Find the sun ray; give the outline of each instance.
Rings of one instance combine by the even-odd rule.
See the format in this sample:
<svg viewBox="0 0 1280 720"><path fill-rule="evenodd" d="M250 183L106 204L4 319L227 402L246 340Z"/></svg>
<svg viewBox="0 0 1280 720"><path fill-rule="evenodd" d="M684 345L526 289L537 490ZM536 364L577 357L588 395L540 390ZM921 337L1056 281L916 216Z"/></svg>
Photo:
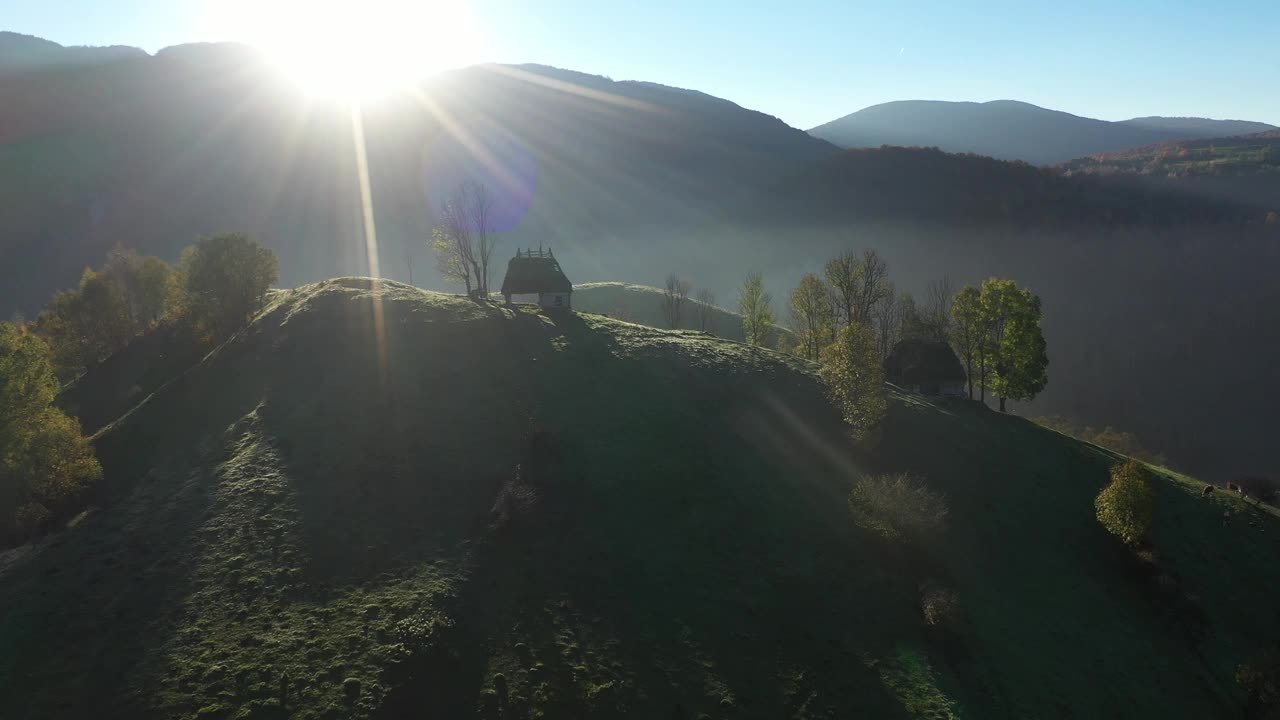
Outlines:
<svg viewBox="0 0 1280 720"><path fill-rule="evenodd" d="M381 285L375 217L368 166L362 111L358 105L353 105L351 109L351 121L363 222L363 233L367 259L367 269L371 282L373 326L375 345L378 356L379 366L385 381L387 370L387 355L386 338L381 293Z"/></svg>

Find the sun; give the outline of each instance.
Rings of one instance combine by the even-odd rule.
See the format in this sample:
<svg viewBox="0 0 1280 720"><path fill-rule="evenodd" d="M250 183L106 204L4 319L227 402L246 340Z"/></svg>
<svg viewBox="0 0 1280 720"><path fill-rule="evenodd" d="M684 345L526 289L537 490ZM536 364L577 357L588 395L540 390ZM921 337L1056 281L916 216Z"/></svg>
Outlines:
<svg viewBox="0 0 1280 720"><path fill-rule="evenodd" d="M311 96L353 102L373 100L412 85L424 76L444 69L483 61L480 39L465 3L424 0L233 0L212 5L226 29L262 48L279 71Z"/></svg>

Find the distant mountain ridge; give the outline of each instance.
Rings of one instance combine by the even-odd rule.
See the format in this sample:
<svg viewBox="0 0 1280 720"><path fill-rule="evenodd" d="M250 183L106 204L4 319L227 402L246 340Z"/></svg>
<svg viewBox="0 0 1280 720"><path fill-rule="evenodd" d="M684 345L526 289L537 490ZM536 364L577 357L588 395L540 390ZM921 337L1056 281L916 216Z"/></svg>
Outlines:
<svg viewBox="0 0 1280 720"><path fill-rule="evenodd" d="M64 46L54 42L33 36L7 31L0 31L0 73L49 66L82 65L94 65L121 60L148 56L141 48L120 45L110 46Z"/></svg>
<svg viewBox="0 0 1280 720"><path fill-rule="evenodd" d="M973 153L1008 160L1018 160L1047 166L1090 155L1117 151L1174 140L1229 136L1273 130L1275 126L1249 121L1196 118L1147 117L1115 122L1091 119L1018 101L963 102L908 100L875 105L808 130L810 134L846 148L875 147L884 145L936 147L949 152Z"/></svg>

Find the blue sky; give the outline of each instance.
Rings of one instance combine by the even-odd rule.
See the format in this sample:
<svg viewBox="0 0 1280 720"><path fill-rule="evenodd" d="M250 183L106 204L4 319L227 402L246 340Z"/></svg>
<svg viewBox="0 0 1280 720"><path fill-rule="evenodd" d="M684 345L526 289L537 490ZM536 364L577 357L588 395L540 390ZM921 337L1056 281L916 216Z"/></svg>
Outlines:
<svg viewBox="0 0 1280 720"><path fill-rule="evenodd" d="M451 39L450 64L486 61L543 63L626 79L639 79L698 89L777 116L797 127L807 128L872 104L899 99L987 100L1008 98L1109 120L1146 115L1195 115L1258 120L1280 125L1280 3L1276 0L1154 0L959 3L949 0L906 2L723 2L719 0L629 2L490 0L457 0L446 7L464 6L468 16L466 40ZM272 0L0 0L0 28L38 35L65 44L131 44L150 51L182 42L236 39L268 43L253 11ZM433 2L385 0L380 7L415 6L423 43L454 35L450 21L435 27ZM368 0L353 0L351 7L368 7Z"/></svg>

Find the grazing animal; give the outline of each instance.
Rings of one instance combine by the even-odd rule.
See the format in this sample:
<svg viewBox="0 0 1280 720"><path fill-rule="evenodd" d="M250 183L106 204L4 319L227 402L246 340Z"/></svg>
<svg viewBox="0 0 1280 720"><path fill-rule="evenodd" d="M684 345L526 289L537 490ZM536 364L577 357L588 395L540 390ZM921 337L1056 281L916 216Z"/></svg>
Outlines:
<svg viewBox="0 0 1280 720"><path fill-rule="evenodd" d="M1215 486L1211 485L1207 485L1202 492L1202 496L1207 496L1216 491Z"/></svg>
<svg viewBox="0 0 1280 720"><path fill-rule="evenodd" d="M1227 485L1227 489L1233 491L1243 493L1243 491L1240 486L1239 486L1234 483L1228 482Z"/></svg>

